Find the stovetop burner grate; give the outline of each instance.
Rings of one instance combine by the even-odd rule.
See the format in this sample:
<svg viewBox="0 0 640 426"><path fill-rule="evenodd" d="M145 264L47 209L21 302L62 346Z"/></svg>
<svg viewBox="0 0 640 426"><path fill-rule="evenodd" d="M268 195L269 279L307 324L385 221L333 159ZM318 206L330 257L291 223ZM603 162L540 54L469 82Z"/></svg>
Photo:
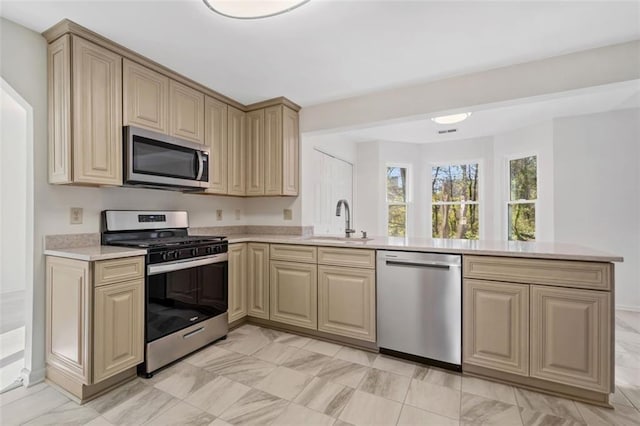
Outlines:
<svg viewBox="0 0 640 426"><path fill-rule="evenodd" d="M130 240L112 241L111 244L134 247L147 248L170 247L200 244L221 242L225 241L225 237L207 236L185 236L181 237L177 237L155 238Z"/></svg>

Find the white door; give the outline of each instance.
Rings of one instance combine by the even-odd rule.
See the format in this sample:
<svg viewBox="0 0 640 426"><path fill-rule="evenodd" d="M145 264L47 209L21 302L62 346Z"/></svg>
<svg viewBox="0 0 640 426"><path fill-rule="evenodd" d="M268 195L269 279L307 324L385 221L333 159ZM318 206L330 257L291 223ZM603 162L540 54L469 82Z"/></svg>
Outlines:
<svg viewBox="0 0 640 426"><path fill-rule="evenodd" d="M338 200L345 199L350 203L352 224L354 216L353 193L353 164L318 150L314 148L313 155L313 163L315 180L314 193L314 234L337 235L344 234L345 224L345 212L342 211L340 218L336 216L336 207Z"/></svg>

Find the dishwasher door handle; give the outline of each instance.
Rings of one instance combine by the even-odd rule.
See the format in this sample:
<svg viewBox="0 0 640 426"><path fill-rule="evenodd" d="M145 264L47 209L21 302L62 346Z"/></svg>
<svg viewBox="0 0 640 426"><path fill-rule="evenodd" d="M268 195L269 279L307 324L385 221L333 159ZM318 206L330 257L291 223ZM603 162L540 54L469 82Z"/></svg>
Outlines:
<svg viewBox="0 0 640 426"><path fill-rule="evenodd" d="M445 269L449 269L453 267L458 267L461 265L439 262L430 261L424 262L414 261L392 260L386 260L387 265L407 266L411 266L428 268Z"/></svg>

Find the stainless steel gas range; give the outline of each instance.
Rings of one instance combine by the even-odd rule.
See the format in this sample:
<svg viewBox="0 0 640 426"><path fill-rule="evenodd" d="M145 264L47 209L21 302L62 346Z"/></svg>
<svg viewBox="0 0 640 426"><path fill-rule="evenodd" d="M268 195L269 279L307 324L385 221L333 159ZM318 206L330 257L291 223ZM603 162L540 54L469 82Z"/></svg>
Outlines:
<svg viewBox="0 0 640 426"><path fill-rule="evenodd" d="M225 237L188 235L188 217L186 211L125 211L107 210L102 213L102 244L143 248L147 250L146 260L145 311L145 360L138 372L152 378L154 371L202 347L226 336L228 329L228 243Z"/></svg>

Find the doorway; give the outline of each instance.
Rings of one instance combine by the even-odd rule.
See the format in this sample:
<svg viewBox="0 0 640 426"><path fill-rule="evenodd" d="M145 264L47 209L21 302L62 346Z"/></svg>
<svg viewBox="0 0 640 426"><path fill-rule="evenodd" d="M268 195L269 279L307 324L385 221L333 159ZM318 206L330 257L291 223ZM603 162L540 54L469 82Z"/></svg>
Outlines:
<svg viewBox="0 0 640 426"><path fill-rule="evenodd" d="M33 131L33 109L3 78L0 82L0 393L22 385L23 381L22 376L25 365L25 355L29 346L26 336L30 335L31 319L29 306L32 298L33 284L33 189L32 167Z"/></svg>

